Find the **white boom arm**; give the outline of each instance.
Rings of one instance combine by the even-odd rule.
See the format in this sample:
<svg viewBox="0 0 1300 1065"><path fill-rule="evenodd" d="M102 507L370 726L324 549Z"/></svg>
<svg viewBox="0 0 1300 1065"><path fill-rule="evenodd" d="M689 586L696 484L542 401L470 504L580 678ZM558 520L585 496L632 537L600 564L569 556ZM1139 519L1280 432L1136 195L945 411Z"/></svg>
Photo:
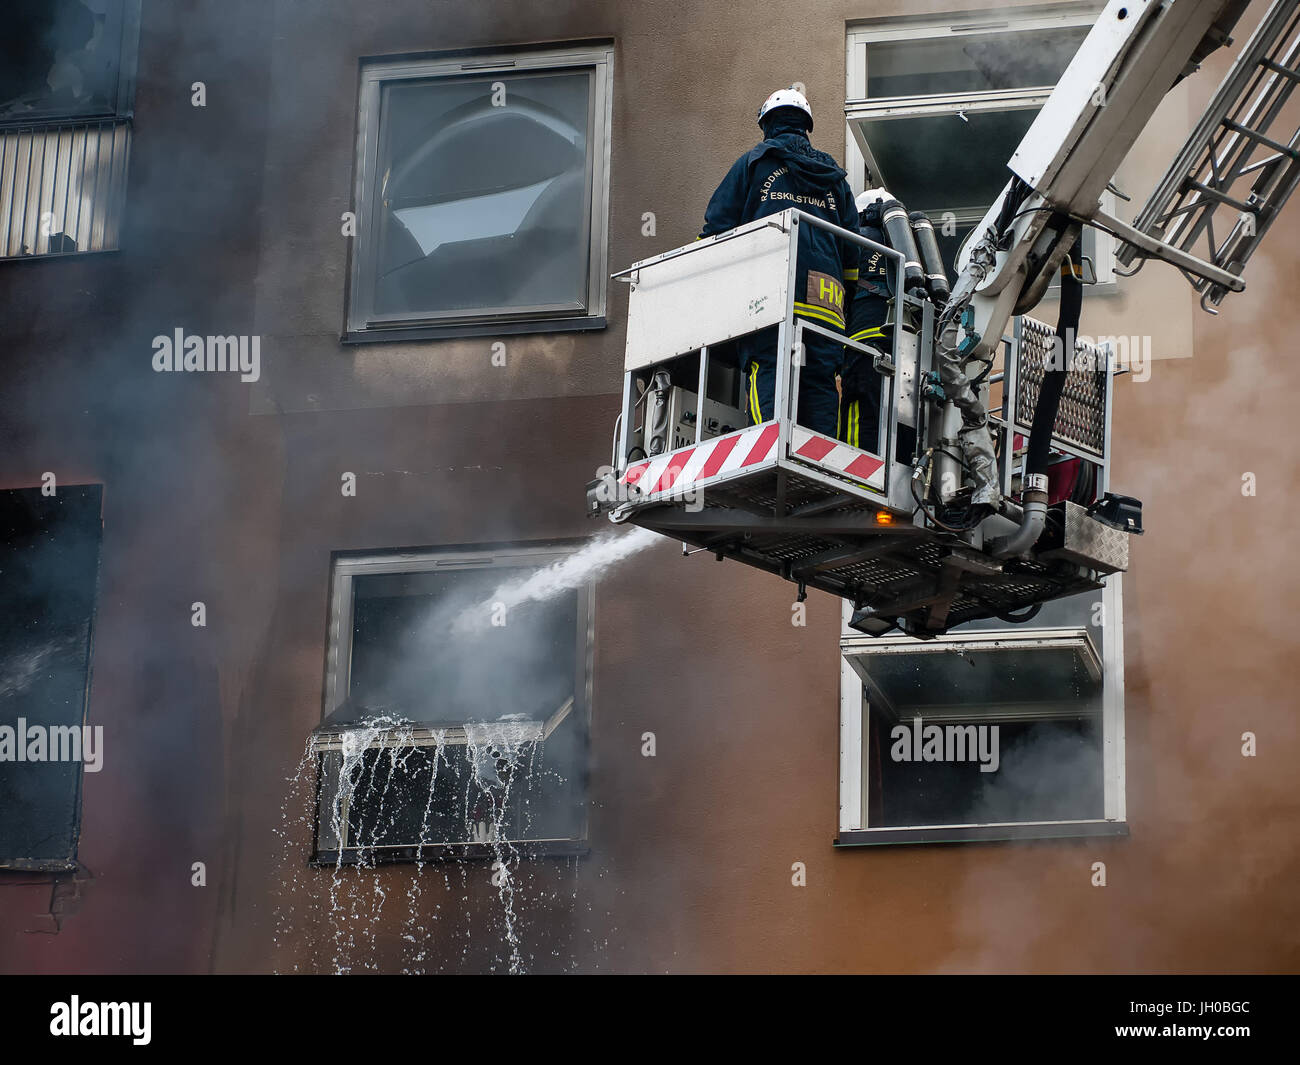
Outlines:
<svg viewBox="0 0 1300 1065"><path fill-rule="evenodd" d="M1244 5L1227 0L1110 0L1008 163L1014 175L975 231L982 235L996 228L1007 201L1017 204L1008 230L1001 233L994 265L976 286L972 304L981 341L976 353L985 356L1001 335L1017 303L1037 304L1068 251L1067 232L1099 217L1101 195L1168 91L1210 51L1204 41L1223 42ZM968 271L977 241L972 239L957 262L959 273ZM1012 289L1012 305L999 313L1000 293ZM1076 224L1062 226L1061 214Z"/></svg>
<svg viewBox="0 0 1300 1065"><path fill-rule="evenodd" d="M1086 223L1096 222L1126 238L1125 224L1101 214L1100 198L1118 167L1170 88L1224 42L1245 6L1244 0L1110 0L1009 162L1013 176L968 241L957 261L958 279L941 319L936 355L947 398L943 438L960 446L974 486L973 501L998 509L1002 506L985 411L965 372L969 362L990 360L1012 315L1029 311L1041 298ZM1243 287L1239 277L1185 255L1200 273L1235 291ZM955 456L940 457L952 475L938 483L961 484ZM1004 553L1017 553L1033 541L1027 533Z"/></svg>

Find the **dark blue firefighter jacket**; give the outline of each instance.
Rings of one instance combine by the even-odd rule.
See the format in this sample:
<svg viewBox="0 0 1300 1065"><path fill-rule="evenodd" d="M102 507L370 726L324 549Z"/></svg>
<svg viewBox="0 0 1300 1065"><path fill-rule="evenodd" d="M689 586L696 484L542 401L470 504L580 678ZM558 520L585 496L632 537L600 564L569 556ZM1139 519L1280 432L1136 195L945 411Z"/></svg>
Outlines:
<svg viewBox="0 0 1300 1065"><path fill-rule="evenodd" d="M707 207L701 238L718 234L755 219L794 207L857 233L858 215L845 172L831 156L812 147L805 134L795 129L772 128L771 136L737 159L713 195ZM795 299L795 314L842 332L846 325L847 303L844 285L854 288L858 278L859 246L815 226L805 225L800 228Z"/></svg>

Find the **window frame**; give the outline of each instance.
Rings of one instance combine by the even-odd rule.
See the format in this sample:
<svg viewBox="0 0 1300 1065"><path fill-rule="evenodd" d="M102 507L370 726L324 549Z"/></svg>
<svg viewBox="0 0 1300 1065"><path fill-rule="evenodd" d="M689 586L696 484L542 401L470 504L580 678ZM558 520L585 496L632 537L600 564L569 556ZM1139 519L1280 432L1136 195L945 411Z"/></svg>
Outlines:
<svg viewBox="0 0 1300 1065"><path fill-rule="evenodd" d="M110 198L100 229L105 246L25 254L0 254L0 264L33 260L77 258L119 252L127 202L141 23L141 0L123 0L121 35L114 106L75 112L52 112L23 115L0 115L0 174L9 175L11 200L16 197L21 139L25 134L33 138L28 146L22 218L19 227L19 242L28 229L27 213L30 208L32 157L36 138L56 137L55 169L51 182L51 197L56 199L61 175L64 183L64 217L59 220L59 232L66 234L67 192L71 177L71 146L63 171L59 167L59 142L65 133L74 139L79 130L84 138L80 165L84 167L91 126L97 126L100 135L108 128L113 152L109 165L109 186L104 195ZM41 172L37 195L44 188L47 146L42 139ZM5 233L12 233L14 205L12 201L4 221ZM109 243L109 216L116 207L114 239ZM102 148L97 142L95 167L97 188ZM120 165L116 161L118 133L124 141ZM92 195L90 231L92 242L95 223ZM7 143L13 137L14 148L11 156ZM80 208L77 217L77 229L81 222ZM37 217L44 220L43 211Z"/></svg>
<svg viewBox="0 0 1300 1065"><path fill-rule="evenodd" d="M464 545L414 550L335 552L332 557L321 723L346 699L350 684L354 580L360 576L546 565L565 559L590 541L563 540L522 544ZM595 619L594 614L595 584L590 579L576 588L578 619L573 716L581 721L588 753L591 744ZM385 856L371 855L371 861L401 862L470 857L493 857L501 844L491 842L435 841L419 844L394 844ZM584 766L582 825L579 835L566 838L511 841L505 846L526 857L583 855L588 852L590 758ZM317 851L319 804L319 792L325 782L318 779L313 799L313 840L311 865L354 864L365 847L349 847L341 851ZM416 746L426 745L420 738Z"/></svg>
<svg viewBox="0 0 1300 1065"><path fill-rule="evenodd" d="M134 104L137 74L141 10L141 0L123 0L122 31L118 61L118 75L114 107L71 112L50 112L16 116L0 115L0 128L19 127L56 128L98 120L131 121L134 116Z"/></svg>
<svg viewBox="0 0 1300 1065"><path fill-rule="evenodd" d="M840 650L840 743L839 832L835 846L852 846L1090 836L1127 836L1126 810L1125 725L1122 581L1119 573L1108 577L1101 592L1103 618L1100 647L1096 648L1102 663L1101 720L1102 731L1103 817L1099 819L1062 821L1044 820L979 824L959 823L887 827L868 824L869 766L866 723L869 711L862 681L849 660L854 656L871 654L872 645L918 643L913 637L866 637L847 626L852 614L851 604L844 604ZM1035 627L1027 625L1009 629L979 629L977 621L972 626L935 637L933 642L949 645L953 652L976 648L993 640L1031 645L1066 645L1080 637L1078 627Z"/></svg>
<svg viewBox="0 0 1300 1065"><path fill-rule="evenodd" d="M352 208L356 227L349 251L347 295L342 339L346 342L399 341L461 336L493 335L603 329L606 323L609 245L608 209L611 165L614 42L602 40L509 50L497 48L394 58L361 60ZM481 308L472 312L377 318L373 312L373 280L379 233L371 218L378 174L382 91L385 84L399 81L588 70L592 73L588 134L590 169L587 181L588 240L587 305L585 312L571 313L534 308Z"/></svg>
<svg viewBox="0 0 1300 1065"><path fill-rule="evenodd" d="M964 112L1004 111L1041 108L1051 94L1052 86L870 98L867 94L869 46L888 42L915 41L979 34L1000 30L1014 32L1091 27L1104 5L1093 0L1085 0L997 12L978 10L943 15L890 17L849 23L846 34L846 136L845 159L851 185L857 192L865 188L867 169L881 173L859 125L860 121L931 116ZM1089 287L1093 294L1113 294L1119 291L1114 239L1096 230L1095 283ZM1107 190L1102 199L1103 209L1113 213L1116 198ZM968 220L973 208L968 206L956 211L960 221ZM973 221L978 222L987 208L987 204Z"/></svg>

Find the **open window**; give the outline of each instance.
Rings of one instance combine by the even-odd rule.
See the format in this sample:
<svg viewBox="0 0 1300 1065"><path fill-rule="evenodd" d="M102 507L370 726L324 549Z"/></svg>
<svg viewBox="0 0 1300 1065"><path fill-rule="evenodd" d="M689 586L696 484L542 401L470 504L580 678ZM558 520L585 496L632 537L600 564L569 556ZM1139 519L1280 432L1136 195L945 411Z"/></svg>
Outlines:
<svg viewBox="0 0 1300 1065"><path fill-rule="evenodd" d="M841 724L841 801L839 845L848 845L1125 834L1122 613L1119 575L1113 575L1103 589L1049 602L1028 622L980 621L927 641L906 636L866 638L846 628L842 643Z"/></svg>
<svg viewBox="0 0 1300 1065"><path fill-rule="evenodd" d="M39 488L0 491L0 869L63 872L75 869L80 830L82 769L97 770L103 751L92 745L95 734L87 726L92 641L102 538L102 486L59 486L52 496Z"/></svg>
<svg viewBox="0 0 1300 1065"><path fill-rule="evenodd" d="M339 556L335 559L324 721L311 739L318 770L316 861L367 863L479 854L572 854L585 850L585 794L590 703L591 589L554 576L571 551L567 546Z"/></svg>
<svg viewBox="0 0 1300 1065"><path fill-rule="evenodd" d="M125 199L139 28L139 0L15 0L6 5L0 57L0 258L39 257L117 249Z"/></svg>
<svg viewBox="0 0 1300 1065"><path fill-rule="evenodd" d="M357 226L348 314L348 338L359 340L483 331L598 328L604 325L612 45L599 45L504 53L482 53L367 63L362 69L356 198Z"/></svg>
<svg viewBox="0 0 1300 1065"><path fill-rule="evenodd" d="M846 109L848 124L847 164L855 189L882 184L910 210L924 211L934 222L941 251L951 273L959 249L1011 176L1006 165L1094 22L1100 6L1070 4L1002 11L994 15L984 11L919 19L884 19L852 24L848 30ZM1114 285L1114 239L1086 227L1083 250L1098 284ZM1113 210L1113 197L1107 192L1102 205Z"/></svg>

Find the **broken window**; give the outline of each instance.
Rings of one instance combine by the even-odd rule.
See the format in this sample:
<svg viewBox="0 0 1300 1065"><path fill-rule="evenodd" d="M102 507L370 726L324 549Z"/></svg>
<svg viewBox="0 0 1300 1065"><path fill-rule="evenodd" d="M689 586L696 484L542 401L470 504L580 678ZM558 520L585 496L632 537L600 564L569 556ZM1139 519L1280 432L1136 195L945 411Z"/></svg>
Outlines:
<svg viewBox="0 0 1300 1065"><path fill-rule="evenodd" d="M38 488L0 491L0 868L59 871L75 870L80 823L82 771L98 769L103 753L86 721L92 641L102 534L102 490L101 486L60 486L50 495Z"/></svg>
<svg viewBox="0 0 1300 1065"><path fill-rule="evenodd" d="M4 39L0 47L0 257L47 256L117 249L126 189L139 18L139 0L17 0L6 7Z"/></svg>
<svg viewBox="0 0 1300 1065"><path fill-rule="evenodd" d="M924 20L887 20L851 26L848 36L849 59L846 112L850 134L848 152L850 176L857 188L883 185L910 210L925 211L934 222L941 252L951 274L961 245L1010 179L1009 160L1094 22L1097 11L1070 5L1068 11L982 12ZM1083 251L1099 283L1114 284L1113 240L1086 227ZM1114 208L1109 192L1104 202Z"/></svg>
<svg viewBox="0 0 1300 1065"><path fill-rule="evenodd" d="M362 74L360 153L356 198L359 241L354 263L348 329L359 336L397 328L458 326L509 321L593 328L604 313L611 47L593 48L368 64Z"/></svg>
<svg viewBox="0 0 1300 1065"><path fill-rule="evenodd" d="M554 569L570 554L567 547L338 557L335 561L325 718L311 741L318 768L316 860L368 863L484 853L574 853L583 850L590 663L590 587L557 580Z"/></svg>
<svg viewBox="0 0 1300 1065"><path fill-rule="evenodd" d="M866 638L846 628L842 644L841 845L1124 833L1122 609L1118 576L1112 576L1104 589L1049 602L1029 622L991 621L975 623L928 641L905 637Z"/></svg>

